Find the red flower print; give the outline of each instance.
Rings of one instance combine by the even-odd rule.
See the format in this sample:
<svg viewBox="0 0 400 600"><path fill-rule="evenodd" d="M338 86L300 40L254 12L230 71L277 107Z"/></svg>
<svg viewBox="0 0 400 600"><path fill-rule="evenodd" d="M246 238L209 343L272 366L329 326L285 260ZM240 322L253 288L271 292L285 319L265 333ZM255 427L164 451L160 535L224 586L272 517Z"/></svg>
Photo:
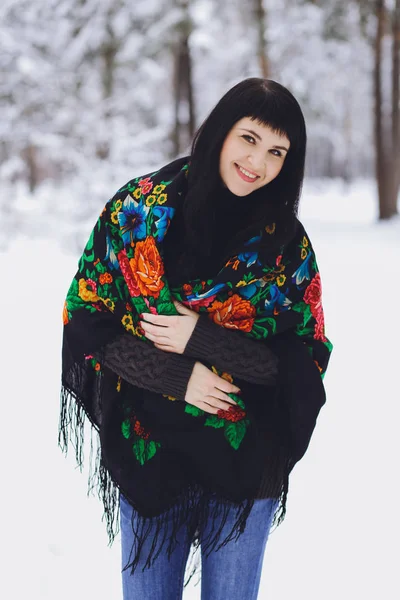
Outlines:
<svg viewBox="0 0 400 600"><path fill-rule="evenodd" d="M227 411L220 409L218 410L217 415L219 418L223 418L227 420L232 422L236 422L243 419L246 415L245 411L244 411L239 407L231 406Z"/></svg>
<svg viewBox="0 0 400 600"><path fill-rule="evenodd" d="M191 285L189 284L184 284L183 287L184 292L186 295L190 295L192 293L193 289Z"/></svg>
<svg viewBox="0 0 400 600"><path fill-rule="evenodd" d="M150 313L153 314L158 314L158 313L155 307L151 306L150 307L150 303L146 297L143 298L148 308Z"/></svg>
<svg viewBox="0 0 400 600"><path fill-rule="evenodd" d="M315 328L314 339L325 342L326 338L324 334L324 315L322 305L322 292L320 274L317 273L307 288L304 295L304 302L310 306L312 315L316 321Z"/></svg>
<svg viewBox="0 0 400 600"><path fill-rule="evenodd" d="M247 332L251 332L256 314L256 309L249 301L242 298L236 293L224 302L215 301L208 309L212 319L215 323L228 328L229 329L235 329Z"/></svg>
<svg viewBox="0 0 400 600"><path fill-rule="evenodd" d="M102 285L110 283L112 283L113 279L112 275L109 273L108 272L100 274L99 279L100 284Z"/></svg>
<svg viewBox="0 0 400 600"><path fill-rule="evenodd" d="M156 245L155 240L151 235L143 241L138 241L135 246L135 251L134 258L129 261L132 273L134 274L136 284L139 289L142 296L151 296L158 298L162 289L165 285L162 277L164 274L164 266Z"/></svg>
<svg viewBox="0 0 400 600"><path fill-rule="evenodd" d="M127 284L129 292L132 297L136 297L140 296L140 291L136 283L125 249L124 249L119 252L117 256L121 270L123 276Z"/></svg>
<svg viewBox="0 0 400 600"><path fill-rule="evenodd" d="M193 298L188 304L188 307L198 312L200 307L205 306L203 307L208 307L215 300L216 296L216 294L213 295L206 298L200 299Z"/></svg>
<svg viewBox="0 0 400 600"><path fill-rule="evenodd" d="M143 195L148 194L153 188L153 183L152 183L150 178L148 177L140 180L139 183L140 188Z"/></svg>
<svg viewBox="0 0 400 600"><path fill-rule="evenodd" d="M150 432L147 432L136 417L137 416L133 415L132 420L135 434L144 439L148 439L150 435Z"/></svg>

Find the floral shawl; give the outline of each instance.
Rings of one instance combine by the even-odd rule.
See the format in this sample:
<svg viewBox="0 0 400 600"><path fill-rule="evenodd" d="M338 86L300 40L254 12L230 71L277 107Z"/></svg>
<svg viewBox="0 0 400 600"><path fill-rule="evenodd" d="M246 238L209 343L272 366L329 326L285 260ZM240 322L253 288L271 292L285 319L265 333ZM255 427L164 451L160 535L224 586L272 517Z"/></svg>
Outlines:
<svg viewBox="0 0 400 600"><path fill-rule="evenodd" d="M130 180L105 205L84 249L67 295L63 312L64 327L61 408L59 443L66 451L69 439L73 442L78 463L82 466L85 415L89 419L98 438L97 459L89 477L90 488L96 487L104 503L110 544L118 530L118 503L120 490L142 517L142 528L136 532L138 539L144 539L146 523L159 524L165 511L174 503L179 505L176 528L184 521L188 505L194 510L194 499L199 497L199 488L207 495L217 494L225 511L227 500L241 507L235 530L243 531L245 521L265 474L259 465L267 455L271 464L270 473L283 473L275 489L270 487L267 495L281 499L280 510L275 515L275 522L281 522L285 512L289 456L281 434L277 443L271 428L261 429L253 392L233 397L238 406L211 415L184 401L165 395L154 399L154 405L174 427L153 428L151 415L144 412L140 402L140 391L101 365L101 348L122 332L149 342L138 328L139 314L149 312L170 315L177 314L173 298L206 315L217 324L265 343L282 338L289 331L307 355L308 368L318 375L320 389L332 347L325 335L320 276L310 239L299 222L295 237L267 262L261 261L258 250L263 236L275 235L275 223L269 223L243 245L242 251L227 261L213 279L190 281L171 289L166 278L163 261L163 240L187 185L188 158L177 160L156 172ZM196 438L196 446L208 449L198 453L188 444L187 431ZM275 439L275 455L279 457L272 466L271 438ZM231 374L220 372L212 366L216 373L237 383ZM177 456L184 457L185 467L177 467ZM269 397L279 399L278 391L269 389ZM138 562L137 556L130 565L133 571Z"/></svg>

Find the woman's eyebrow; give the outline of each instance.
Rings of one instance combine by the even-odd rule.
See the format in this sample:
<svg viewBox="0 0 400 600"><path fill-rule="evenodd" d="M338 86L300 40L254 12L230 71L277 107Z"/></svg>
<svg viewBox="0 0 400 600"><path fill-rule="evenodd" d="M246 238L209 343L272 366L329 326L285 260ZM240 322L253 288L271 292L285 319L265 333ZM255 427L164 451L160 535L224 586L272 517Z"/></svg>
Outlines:
<svg viewBox="0 0 400 600"><path fill-rule="evenodd" d="M252 130L243 128L239 128L243 131L246 131L252 135L260 141L262 141L262 139L259 134ZM288 152L288 148L284 146L274 145L273 148L276 149L280 149L285 151Z"/></svg>

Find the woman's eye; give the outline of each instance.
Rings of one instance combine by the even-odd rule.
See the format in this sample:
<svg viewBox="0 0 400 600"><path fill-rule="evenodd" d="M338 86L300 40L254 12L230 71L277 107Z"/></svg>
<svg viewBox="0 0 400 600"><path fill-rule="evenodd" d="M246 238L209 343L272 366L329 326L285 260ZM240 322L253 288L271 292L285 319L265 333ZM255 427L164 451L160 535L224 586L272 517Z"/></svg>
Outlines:
<svg viewBox="0 0 400 600"><path fill-rule="evenodd" d="M274 156L281 157L282 155L281 151L274 149L270 151L273 153L277 153L275 154L274 155Z"/></svg>
<svg viewBox="0 0 400 600"><path fill-rule="evenodd" d="M243 138L250 143L255 143L255 138L250 135L245 134L241 136L243 137Z"/></svg>

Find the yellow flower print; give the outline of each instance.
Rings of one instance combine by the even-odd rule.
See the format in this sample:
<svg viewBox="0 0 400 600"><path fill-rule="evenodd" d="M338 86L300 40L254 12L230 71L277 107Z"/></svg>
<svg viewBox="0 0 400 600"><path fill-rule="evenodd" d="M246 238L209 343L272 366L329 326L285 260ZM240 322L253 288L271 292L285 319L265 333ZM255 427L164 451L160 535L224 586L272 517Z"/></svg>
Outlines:
<svg viewBox="0 0 400 600"><path fill-rule="evenodd" d="M157 198L152 194L148 196L147 196L145 201L147 206L151 206L156 202Z"/></svg>
<svg viewBox="0 0 400 600"><path fill-rule="evenodd" d="M122 207L122 201L123 200L119 199L115 202L115 211L120 211Z"/></svg>
<svg viewBox="0 0 400 600"><path fill-rule="evenodd" d="M113 211L111 214L111 220L114 224L118 224L119 223L118 218L118 211Z"/></svg>
<svg viewBox="0 0 400 600"><path fill-rule="evenodd" d="M233 378L229 373L223 372L220 377L227 381L231 383L233 383Z"/></svg>
<svg viewBox="0 0 400 600"><path fill-rule="evenodd" d="M123 317L121 320L122 324L128 332L129 331L134 331L133 320L131 315L127 314L123 316Z"/></svg>
<svg viewBox="0 0 400 600"><path fill-rule="evenodd" d="M134 332L137 336L141 338L144 337L141 331L139 326L134 328Z"/></svg>
<svg viewBox="0 0 400 600"><path fill-rule="evenodd" d="M308 247L309 243L307 238L304 236L303 238L302 245L304 248Z"/></svg>
<svg viewBox="0 0 400 600"><path fill-rule="evenodd" d="M167 194L163 193L165 194L160 194L157 199L158 204L160 204L160 205L165 203L167 199Z"/></svg>
<svg viewBox="0 0 400 600"><path fill-rule="evenodd" d="M276 227L276 223L275 222L271 224L270 224L265 227L265 231L269 234L273 234L275 231Z"/></svg>
<svg viewBox="0 0 400 600"><path fill-rule="evenodd" d="M307 256L307 250L304 248L302 248L301 253L301 258L304 260Z"/></svg>
<svg viewBox="0 0 400 600"><path fill-rule="evenodd" d="M233 382L233 378L232 377L229 373L225 372L221 372L223 373L219 376L222 378L231 383ZM212 371L217 375L218 375L218 373L217 369L213 366L211 366Z"/></svg>
<svg viewBox="0 0 400 600"><path fill-rule="evenodd" d="M138 189L137 187L133 193L134 198L138 200L139 200L142 194L142 192L139 186Z"/></svg>
<svg viewBox="0 0 400 600"><path fill-rule="evenodd" d="M65 300L63 308L63 323L64 325L68 324L69 320L69 318L67 302Z"/></svg>
<svg viewBox="0 0 400 600"><path fill-rule="evenodd" d="M114 312L115 308L115 302L108 298L105 299L101 298L101 300L108 309L112 312Z"/></svg>
<svg viewBox="0 0 400 600"><path fill-rule="evenodd" d="M117 385L116 388L117 392L120 392L121 388L121 377L118 377Z"/></svg>
<svg viewBox="0 0 400 600"><path fill-rule="evenodd" d="M81 278L78 283L79 289L78 294L81 299L85 301L92 302L96 302L100 300L100 299L96 292L96 288L94 282L91 280L86 280Z"/></svg>
<svg viewBox="0 0 400 600"><path fill-rule="evenodd" d="M257 277L246 282L245 280L240 280L236 285L236 287L241 287L252 284L253 283L258 280L257 279Z"/></svg>
<svg viewBox="0 0 400 600"><path fill-rule="evenodd" d="M161 192L166 188L166 185L162 184L159 184L154 187L153 193L157 195L162 193Z"/></svg>
<svg viewBox="0 0 400 600"><path fill-rule="evenodd" d="M167 399L171 401L175 401L176 399L175 397L167 395L168 394L163 394L163 396L167 398Z"/></svg>
<svg viewBox="0 0 400 600"><path fill-rule="evenodd" d="M278 286L282 286L285 282L286 280L286 276L284 275L279 275L277 278L277 282Z"/></svg>

